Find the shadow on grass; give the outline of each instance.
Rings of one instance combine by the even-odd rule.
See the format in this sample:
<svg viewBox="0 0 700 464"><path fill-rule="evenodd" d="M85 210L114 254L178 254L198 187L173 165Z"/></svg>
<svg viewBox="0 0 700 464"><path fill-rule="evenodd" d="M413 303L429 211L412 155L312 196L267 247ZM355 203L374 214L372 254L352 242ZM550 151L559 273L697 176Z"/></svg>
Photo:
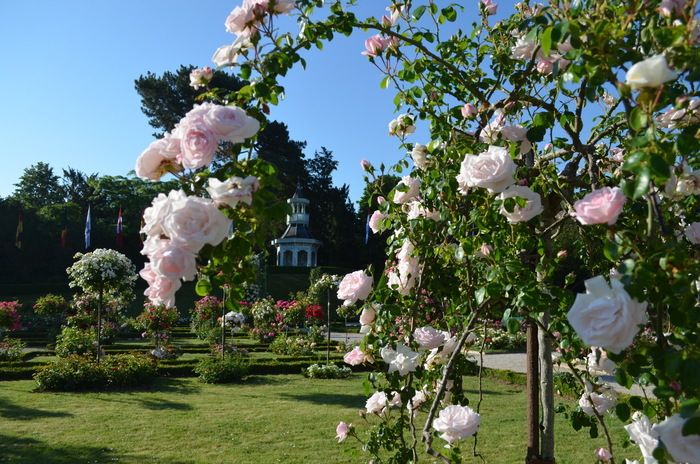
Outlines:
<svg viewBox="0 0 700 464"><path fill-rule="evenodd" d="M166 393L175 393L184 395L201 393L201 384L193 382L186 382L181 379L167 378L159 378L153 383L149 389L151 391L156 391Z"/></svg>
<svg viewBox="0 0 700 464"><path fill-rule="evenodd" d="M119 462L127 457L114 452L112 449L89 446L62 445L56 446L31 438L25 438L0 434L0 462L9 462L17 464L36 464L41 463L62 464ZM182 461L169 461L169 464L187 464ZM146 458L140 462L154 462L156 461Z"/></svg>
<svg viewBox="0 0 700 464"><path fill-rule="evenodd" d="M62 412L49 411L21 406L14 403L4 398L0 398L0 417L12 420L28 420L53 417L71 417L73 414ZM0 461L2 460L0 456Z"/></svg>
<svg viewBox="0 0 700 464"><path fill-rule="evenodd" d="M337 394L317 393L301 394L287 393L283 393L279 396L297 401L304 401L316 404L325 405L337 405L352 408L361 408L365 405L366 399L364 396L360 395Z"/></svg>
<svg viewBox="0 0 700 464"><path fill-rule="evenodd" d="M64 445L58 446L52 446L44 442L34 439L0 435L0 462L8 462L26 464L42 463L65 464L113 461L117 460L111 450L97 447Z"/></svg>
<svg viewBox="0 0 700 464"><path fill-rule="evenodd" d="M485 395L492 395L496 396L501 395L513 393L520 393L521 391L517 390L509 391L511 390L501 391L490 390L485 389L481 391ZM464 393L467 394L474 395L478 395L480 390L476 389L464 389Z"/></svg>
<svg viewBox="0 0 700 464"><path fill-rule="evenodd" d="M281 378L274 375L251 375L247 376L242 384L263 385L274 385L279 384L288 383L289 380L285 378Z"/></svg>
<svg viewBox="0 0 700 464"><path fill-rule="evenodd" d="M185 403L181 403L163 399L154 398L152 399L137 399L138 403L143 407L147 409L154 410L170 410L189 411L195 409L189 404Z"/></svg>

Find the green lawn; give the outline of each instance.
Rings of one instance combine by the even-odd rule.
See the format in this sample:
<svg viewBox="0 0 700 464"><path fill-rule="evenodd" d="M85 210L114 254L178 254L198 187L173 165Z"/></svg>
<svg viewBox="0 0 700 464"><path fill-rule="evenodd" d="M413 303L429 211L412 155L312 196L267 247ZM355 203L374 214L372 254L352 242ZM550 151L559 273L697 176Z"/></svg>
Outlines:
<svg viewBox="0 0 700 464"><path fill-rule="evenodd" d="M354 441L336 445L333 436L337 421L361 423L356 411L364 406L360 373L347 380L310 380L297 375L257 376L240 385L204 385L193 379L159 379L151 391L109 393L33 393L34 383L30 381L0 382L0 463L49 463L53 464L84 463L255 463L340 463L367 462L368 458ZM486 380L478 448L487 463L522 463L525 449L525 399L522 387ZM602 446L602 439L590 440L586 432L574 432L568 424L561 422L557 431L558 464L594 463L593 452L596 446ZM622 442L624 432L616 421L611 421L614 425L616 443ZM475 388L476 379L467 377L464 388ZM636 457L637 449L627 448L627 457ZM483 462L475 458L467 462Z"/></svg>

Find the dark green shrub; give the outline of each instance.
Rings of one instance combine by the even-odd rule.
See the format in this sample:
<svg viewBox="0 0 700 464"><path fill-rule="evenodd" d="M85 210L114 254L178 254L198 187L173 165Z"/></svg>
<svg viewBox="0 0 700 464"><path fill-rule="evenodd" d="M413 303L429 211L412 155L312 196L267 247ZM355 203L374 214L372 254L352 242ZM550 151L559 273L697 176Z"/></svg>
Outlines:
<svg viewBox="0 0 700 464"><path fill-rule="evenodd" d="M581 385L573 374L569 372L558 372L553 375L553 383L555 392L561 396L571 397L574 398L579 396L582 389Z"/></svg>
<svg viewBox="0 0 700 464"><path fill-rule="evenodd" d="M310 355L314 353L315 344L308 338L301 336L293 336L289 337L285 335L280 335L271 342L268 348L270 352L281 355L298 356Z"/></svg>
<svg viewBox="0 0 700 464"><path fill-rule="evenodd" d="M132 387L149 385L156 375L155 363L145 356L132 354L119 354L105 357L102 363L98 365L91 357L72 355L39 368L34 375L38 391L74 391Z"/></svg>
<svg viewBox="0 0 700 464"><path fill-rule="evenodd" d="M89 329L82 329L74 327L64 327L62 332L57 336L55 350L58 357L67 357L73 355L96 355L96 335L94 331Z"/></svg>
<svg viewBox="0 0 700 464"><path fill-rule="evenodd" d="M214 356L202 359L194 369L195 373L197 373L201 381L208 383L228 383L240 381L248 372L248 363L245 358L237 354L228 354L222 358Z"/></svg>
<svg viewBox="0 0 700 464"><path fill-rule="evenodd" d="M41 367L34 376L39 391L74 391L101 388L105 386L106 382L104 372L96 363L93 359L84 356L72 355L60 359L48 365Z"/></svg>
<svg viewBox="0 0 700 464"><path fill-rule="evenodd" d="M156 363L150 358L144 355L129 353L131 354L118 354L105 357L100 367L104 370L107 386L120 388L142 386L150 384L156 376Z"/></svg>
<svg viewBox="0 0 700 464"><path fill-rule="evenodd" d="M0 361L7 361L16 362L22 360L23 354L23 349L27 346L22 340L13 338L7 338L0 342Z"/></svg>

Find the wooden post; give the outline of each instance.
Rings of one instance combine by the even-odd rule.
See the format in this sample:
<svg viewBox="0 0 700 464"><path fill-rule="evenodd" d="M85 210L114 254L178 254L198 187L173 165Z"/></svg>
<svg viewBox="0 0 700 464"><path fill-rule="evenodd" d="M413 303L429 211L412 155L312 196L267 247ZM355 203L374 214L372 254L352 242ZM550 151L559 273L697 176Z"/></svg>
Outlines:
<svg viewBox="0 0 700 464"><path fill-rule="evenodd" d="M527 385L526 392L528 405L527 408L527 422L528 438L527 445L526 464L537 462L539 457L539 386L538 351L537 326L532 320L528 320L527 329Z"/></svg>
<svg viewBox="0 0 700 464"><path fill-rule="evenodd" d="M555 440L554 435L554 400L553 377L553 367L551 341L543 330L538 330L538 337L540 378L540 396L542 408L542 417L540 459L540 463L554 463ZM549 327L549 311L545 311L542 315L540 319L542 326Z"/></svg>

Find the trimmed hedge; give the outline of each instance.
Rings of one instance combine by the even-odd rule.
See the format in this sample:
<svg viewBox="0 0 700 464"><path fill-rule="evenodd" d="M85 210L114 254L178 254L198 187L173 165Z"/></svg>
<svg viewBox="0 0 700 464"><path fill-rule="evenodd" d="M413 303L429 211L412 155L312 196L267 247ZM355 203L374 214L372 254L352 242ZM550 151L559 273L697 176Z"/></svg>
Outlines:
<svg viewBox="0 0 700 464"><path fill-rule="evenodd" d="M151 358L138 354L123 354L119 355L106 356L100 365L91 358L75 355L60 359L44 366L39 367L33 377L37 383L37 391L71 391L116 389L147 386L156 378L156 368L155 363Z"/></svg>

